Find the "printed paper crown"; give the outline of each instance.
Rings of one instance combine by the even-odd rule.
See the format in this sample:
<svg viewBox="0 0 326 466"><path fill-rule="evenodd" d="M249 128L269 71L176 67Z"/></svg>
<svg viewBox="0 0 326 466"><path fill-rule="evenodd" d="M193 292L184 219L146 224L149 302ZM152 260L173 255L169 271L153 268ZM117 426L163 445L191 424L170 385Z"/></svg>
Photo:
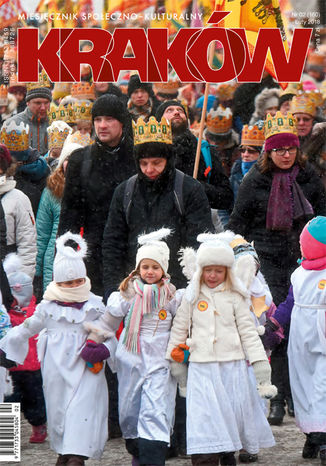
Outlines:
<svg viewBox="0 0 326 466"><path fill-rule="evenodd" d="M68 124L72 124L76 121L73 108L70 104L66 106L62 105L56 106L55 104L51 103L50 108L48 112L48 118L50 126L54 121L63 121L67 123Z"/></svg>
<svg viewBox="0 0 326 466"><path fill-rule="evenodd" d="M210 133L215 134L224 134L229 132L232 126L232 112L230 108L224 108L220 104L216 110L212 108L209 112L207 116L206 128Z"/></svg>
<svg viewBox="0 0 326 466"><path fill-rule="evenodd" d="M298 92L299 86L298 88L298 83L289 83L285 89L281 89L279 96L280 97L282 97L284 95L292 94L296 95Z"/></svg>
<svg viewBox="0 0 326 466"><path fill-rule="evenodd" d="M306 91L305 93L310 100L315 106L316 107L318 107L323 104L324 99L321 90L318 89L314 89L310 91Z"/></svg>
<svg viewBox="0 0 326 466"><path fill-rule="evenodd" d="M134 121L132 122L134 138L134 145L136 145L151 142L159 142L167 144L172 144L172 132L170 123L163 116L160 122L157 121L155 117L151 116L146 124L142 118L138 119L136 125Z"/></svg>
<svg viewBox="0 0 326 466"><path fill-rule="evenodd" d="M224 101L233 99L234 94L237 87L235 83L222 83L218 85L216 92L216 94L220 101Z"/></svg>
<svg viewBox="0 0 326 466"><path fill-rule="evenodd" d="M18 82L18 78L17 74L11 74L10 77L9 84L9 88L17 86L18 87L24 87L26 90L26 83Z"/></svg>
<svg viewBox="0 0 326 466"><path fill-rule="evenodd" d="M73 108L75 116L75 120L83 120L90 121L92 120L92 116L91 111L92 111L93 103L89 101L81 101L79 102L74 104Z"/></svg>
<svg viewBox="0 0 326 466"><path fill-rule="evenodd" d="M95 100L95 88L94 84L89 84L91 83L84 81L86 82L76 82L72 84L71 89L71 96L80 100Z"/></svg>
<svg viewBox="0 0 326 466"><path fill-rule="evenodd" d="M305 113L310 115L314 117L316 114L316 106L314 102L310 99L309 93L302 92L296 96L294 96L291 102L290 110L292 114L299 113Z"/></svg>
<svg viewBox="0 0 326 466"><path fill-rule="evenodd" d="M74 143L81 144L79 145L86 146L91 144L95 141L93 141L88 133L83 134L78 131L76 131L68 136L65 143L67 144Z"/></svg>
<svg viewBox="0 0 326 466"><path fill-rule="evenodd" d="M54 85L53 91L52 92L52 96L53 100L56 100L64 97L70 94L71 90L71 83L65 82L56 82Z"/></svg>
<svg viewBox="0 0 326 466"><path fill-rule="evenodd" d="M48 77L48 76L43 69L40 74L39 72L39 78L38 82L26 83L27 92L32 90L34 89L45 88L49 88L51 87L49 78Z"/></svg>
<svg viewBox="0 0 326 466"><path fill-rule="evenodd" d="M48 137L48 141L49 149L52 149L54 147L62 147L68 135L72 133L72 128L71 128L63 121L54 121L47 129Z"/></svg>
<svg viewBox="0 0 326 466"><path fill-rule="evenodd" d="M253 126L244 125L242 130L241 139L241 145L246 146L259 146L259 147L263 146L265 138L264 131L264 124L256 124Z"/></svg>
<svg viewBox="0 0 326 466"><path fill-rule="evenodd" d="M17 125L15 121L11 121L8 123L4 123L1 130L1 143L5 145L10 151L23 151L29 149L29 126L21 122Z"/></svg>
<svg viewBox="0 0 326 466"><path fill-rule="evenodd" d="M297 135L297 126L295 117L291 113L287 113L287 115L282 114L279 110L274 117L270 115L272 114L268 114L265 120L264 126L265 134L265 140L277 134L286 133L291 133Z"/></svg>
<svg viewBox="0 0 326 466"><path fill-rule="evenodd" d="M0 85L0 106L7 106L8 104L8 89L6 85Z"/></svg>
<svg viewBox="0 0 326 466"><path fill-rule="evenodd" d="M164 83L165 82L158 82L154 84L155 91L158 93L169 94L167 95L171 94L172 95L177 93L181 85L180 81L176 78L170 78L168 82Z"/></svg>

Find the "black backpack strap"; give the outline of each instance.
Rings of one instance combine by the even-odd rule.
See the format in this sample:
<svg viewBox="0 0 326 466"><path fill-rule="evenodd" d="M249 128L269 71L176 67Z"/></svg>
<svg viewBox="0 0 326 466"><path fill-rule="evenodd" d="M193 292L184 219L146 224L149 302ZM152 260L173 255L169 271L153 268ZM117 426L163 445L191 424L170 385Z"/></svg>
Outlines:
<svg viewBox="0 0 326 466"><path fill-rule="evenodd" d="M92 164L91 151L91 145L90 145L85 148L88 150L86 150L82 160L81 173L81 184L82 188L86 189Z"/></svg>
<svg viewBox="0 0 326 466"><path fill-rule="evenodd" d="M131 177L127 180L125 189L124 193L123 204L123 209L125 214L127 225L129 222L129 217L131 204L136 182L138 177L137 173Z"/></svg>
<svg viewBox="0 0 326 466"><path fill-rule="evenodd" d="M174 184L174 191L173 191L175 199L175 203L178 211L182 217L185 215L184 205L183 198L183 189L184 173L176 168L176 172Z"/></svg>

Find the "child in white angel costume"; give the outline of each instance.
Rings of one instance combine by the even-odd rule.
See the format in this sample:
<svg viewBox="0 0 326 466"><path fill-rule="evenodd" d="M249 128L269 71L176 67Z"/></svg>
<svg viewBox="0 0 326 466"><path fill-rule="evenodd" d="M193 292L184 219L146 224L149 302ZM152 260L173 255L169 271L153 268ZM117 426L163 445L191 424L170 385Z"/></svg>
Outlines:
<svg viewBox="0 0 326 466"><path fill-rule="evenodd" d="M100 458L107 438L108 397L103 365L102 363L97 374L95 364L89 367L83 358L82 352L88 350L88 344L98 357L96 362L93 354L93 363L102 361L109 356L111 348L111 339L100 345L90 342L86 342L88 333L84 327L83 323L97 320L105 310L101 297L93 295L90 291L90 281L86 274L86 269L83 259L87 251L87 246L82 237L68 232L56 240L57 252L54 262L54 279L47 287L43 299L32 316L24 321L24 323L11 329L1 341L0 349L4 352L7 359L22 364L28 352L28 339L39 332L38 353L41 366L51 448L59 454L56 465L83 465L86 458ZM64 244L69 240L75 241L80 248L77 252L71 247Z"/></svg>
<svg viewBox="0 0 326 466"><path fill-rule="evenodd" d="M242 448L251 453L257 453L260 447L266 448L275 444L271 430L263 411L259 395L272 398L276 393L276 388L272 386L270 380L271 372L267 357L249 310L247 290L234 274L233 267L235 259L232 248L213 234L203 234L198 236L197 240L202 243L192 260L193 274L173 323L167 351L167 358L171 359L171 372L175 375L184 391L187 399L187 451L192 457L192 465L236 465L234 452ZM246 357L252 365L256 377L258 390L253 385L250 379ZM186 365L187 353L182 360L182 352L186 353L190 352L188 374ZM189 248L187 253L188 259L184 253L183 266L189 258Z"/></svg>
<svg viewBox="0 0 326 466"><path fill-rule="evenodd" d="M167 272L169 260L169 248L163 240L170 232L167 228L162 229L139 237L138 242L141 246L137 251L135 268L121 284L119 292L113 292L108 299L106 312L96 325L109 332L115 332L125 317L125 327L120 337L115 359L119 385L119 421L128 452L132 455L132 465L164 465L166 450L169 443L174 419L176 388L176 382L170 373L170 363L165 357L173 317L181 300L183 290L177 290L170 282ZM97 331L96 335L91 334L89 338L94 339L101 334Z"/></svg>

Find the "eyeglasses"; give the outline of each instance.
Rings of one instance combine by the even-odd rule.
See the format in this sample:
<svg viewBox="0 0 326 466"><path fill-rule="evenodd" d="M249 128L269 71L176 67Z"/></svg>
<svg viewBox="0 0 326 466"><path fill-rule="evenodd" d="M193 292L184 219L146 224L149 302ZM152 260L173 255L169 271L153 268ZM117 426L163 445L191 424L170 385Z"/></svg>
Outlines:
<svg viewBox="0 0 326 466"><path fill-rule="evenodd" d="M297 151L297 147L290 147L288 148L272 149L272 152L275 152L276 155L281 157L285 155L288 152L292 157L292 155L296 155Z"/></svg>
<svg viewBox="0 0 326 466"><path fill-rule="evenodd" d="M260 151L258 150L245 147L240 147L242 148L239 148L240 153L244 153L247 152L249 154L254 154Z"/></svg>

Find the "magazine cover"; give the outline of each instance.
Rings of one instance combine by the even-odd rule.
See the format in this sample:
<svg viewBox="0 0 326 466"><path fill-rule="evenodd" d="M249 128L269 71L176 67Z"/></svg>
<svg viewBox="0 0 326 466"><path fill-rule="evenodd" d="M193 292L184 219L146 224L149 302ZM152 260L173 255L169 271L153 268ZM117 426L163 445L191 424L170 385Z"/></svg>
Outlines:
<svg viewBox="0 0 326 466"><path fill-rule="evenodd" d="M326 464L325 311L326 221L326 8L324 0L79 0L0 0L0 463L25 465L111 466L278 464Z"/></svg>

